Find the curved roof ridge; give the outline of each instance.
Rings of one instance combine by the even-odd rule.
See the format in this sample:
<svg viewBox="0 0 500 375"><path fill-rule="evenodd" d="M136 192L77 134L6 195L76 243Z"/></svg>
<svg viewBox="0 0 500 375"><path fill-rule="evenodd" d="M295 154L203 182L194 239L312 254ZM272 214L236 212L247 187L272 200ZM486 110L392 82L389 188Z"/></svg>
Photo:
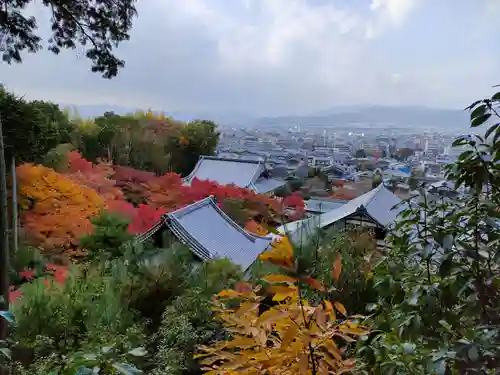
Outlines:
<svg viewBox="0 0 500 375"><path fill-rule="evenodd" d="M193 211L194 210L205 206L208 205L213 198L213 196L212 195L207 197L200 200L196 201L181 208L175 210L166 214L165 215L165 216L169 216L176 215L183 216Z"/></svg>
<svg viewBox="0 0 500 375"><path fill-rule="evenodd" d="M213 156L201 155L199 161L202 159L211 160L216 160L227 161L244 163L257 164L261 164L263 160L258 159L242 158L237 158Z"/></svg>
<svg viewBox="0 0 500 375"><path fill-rule="evenodd" d="M155 234L157 231L161 229L164 223L163 217L158 221L150 228L146 231L142 233L141 233L135 237L136 241L141 242L145 241Z"/></svg>

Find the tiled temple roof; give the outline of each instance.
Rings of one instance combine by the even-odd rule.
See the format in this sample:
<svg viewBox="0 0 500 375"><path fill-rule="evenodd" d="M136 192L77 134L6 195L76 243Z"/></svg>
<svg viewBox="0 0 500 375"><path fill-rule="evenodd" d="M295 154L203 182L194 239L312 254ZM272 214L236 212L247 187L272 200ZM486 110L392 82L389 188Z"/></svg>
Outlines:
<svg viewBox="0 0 500 375"><path fill-rule="evenodd" d="M258 193L265 193L272 191L286 183L285 181L264 177L263 175L266 170L265 165L263 160L258 160L235 158L226 158L207 156L201 156L193 171L183 180L186 185L190 185L194 178L201 180L209 180L217 182L219 184L233 184L239 187L250 189Z"/></svg>
<svg viewBox="0 0 500 375"><path fill-rule="evenodd" d="M272 236L260 236L246 231L237 224L219 208L213 197L209 197L163 216L160 222L154 225L151 229L137 237L138 241L142 242L154 235L158 231L164 229L170 230L177 239L191 249L202 261L214 258L227 258L245 270L255 261L258 256L271 245Z"/></svg>
<svg viewBox="0 0 500 375"><path fill-rule="evenodd" d="M324 213L320 215L290 223L289 223L278 228L278 232L285 234L286 233L293 236L297 232L305 232L300 235L301 237L308 236L313 233L319 228L324 228L362 210L374 221L382 227L387 227L395 221L402 208L393 209L394 206L401 202L401 199L391 192L381 184L378 187L330 211Z"/></svg>

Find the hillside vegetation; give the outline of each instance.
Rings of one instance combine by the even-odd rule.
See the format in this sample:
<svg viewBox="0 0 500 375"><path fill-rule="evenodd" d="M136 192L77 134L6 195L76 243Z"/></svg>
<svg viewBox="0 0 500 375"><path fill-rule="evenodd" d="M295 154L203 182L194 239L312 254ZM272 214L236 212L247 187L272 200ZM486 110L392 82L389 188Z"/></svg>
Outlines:
<svg viewBox="0 0 500 375"><path fill-rule="evenodd" d="M408 202L389 239L390 251L378 253L370 231L360 230L321 233L319 243L297 247L285 237L274 239L272 248L261 255L246 275L227 259L214 259L200 264L182 244L174 243L167 249L157 249L149 243L138 244L132 239L152 226L162 215L211 195L237 223L258 234L274 232L289 204L301 215L304 203L296 195L279 200L236 187L195 180L191 186L184 186L181 178L190 172L200 155L213 154L218 140L216 124L209 121L180 122L147 112L124 116L108 113L87 122L62 111L54 104L38 101L26 101L2 90L0 104L9 164L15 161L22 246L11 256L10 311L3 311L0 318L10 323L9 340L0 343L0 361L15 375L134 374L176 375L187 374L437 374L496 374L500 372L500 247L499 208L500 198L500 130L497 113L500 93L470 106L472 127L489 126L484 136L461 137L454 143L472 145L447 172L450 179L469 187L470 193L451 202L420 189L420 195Z"/></svg>

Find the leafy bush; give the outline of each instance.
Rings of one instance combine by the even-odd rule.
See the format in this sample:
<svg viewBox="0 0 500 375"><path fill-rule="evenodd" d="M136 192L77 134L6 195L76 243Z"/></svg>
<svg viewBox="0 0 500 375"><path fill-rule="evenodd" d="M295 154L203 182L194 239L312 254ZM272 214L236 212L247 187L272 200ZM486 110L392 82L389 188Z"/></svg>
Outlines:
<svg viewBox="0 0 500 375"><path fill-rule="evenodd" d="M322 300L318 305L313 305L303 297L302 289L306 285L324 293L326 289L321 283L303 272L293 255L293 251L288 241L279 242L270 250L261 255L261 259L282 268L286 274L267 275L263 280L268 285L266 289L274 304L266 307L261 285L256 287L249 284L240 284L233 290L224 290L217 294L213 300L213 308L230 337L219 341L209 346L205 345L198 347L201 353L197 358L204 358L201 362L203 369L213 374L245 373L294 374L340 374L356 370L356 361L352 358L346 358L349 343L368 333L357 320L360 317L349 317L344 306L339 301ZM333 267L334 278L337 282L341 272L341 262L336 262Z"/></svg>
<svg viewBox="0 0 500 375"><path fill-rule="evenodd" d="M122 285L121 292L122 298L127 301L130 308L140 313L143 319L149 320L149 330L155 331L160 323L162 314L166 307L170 303L178 296L184 293L188 285L189 278L194 266L194 258L191 252L183 246L179 245L166 249L157 249L148 257L137 263L127 261L124 263L118 262L113 269L114 278Z"/></svg>
<svg viewBox="0 0 500 375"><path fill-rule="evenodd" d="M17 351L21 356L18 360L26 364L33 361L35 367L61 369L68 365L68 357L80 352L92 352L98 347L115 346L125 352L141 345L144 339L141 325L137 323L136 314L129 309L122 299L120 286L114 279L94 270L82 272L74 268L63 283L60 279L40 278L21 286L22 297L11 305L16 324L13 330L13 338L20 343Z"/></svg>
<svg viewBox="0 0 500 375"><path fill-rule="evenodd" d="M133 239L134 237L128 230L129 221L115 214L107 212L104 212L100 215L90 220L95 228L92 233L80 239L80 245L88 251L88 260L94 260L98 259L103 261L118 258L124 255L125 249L124 245Z"/></svg>
<svg viewBox="0 0 500 375"><path fill-rule="evenodd" d="M484 136L467 136L458 138L453 145L469 147L447 171L447 177L455 183L455 190L463 186L467 192L452 199L433 195L421 188L419 195L406 202L407 208L400 218L391 241L393 248L375 270L376 287L381 299L372 307L375 314L374 328L378 330L359 351L371 362L373 374L497 374L500 370L500 281L499 252L500 230L499 223L500 187L500 123L493 123ZM471 127L477 127L494 118L499 122L500 92L491 98L476 102L471 107Z"/></svg>
<svg viewBox="0 0 500 375"><path fill-rule="evenodd" d="M213 319L213 314L210 310L210 297L200 289L192 289L174 300L172 304L168 306L162 316L162 323L152 342L157 351L154 357L154 368L151 373L155 375L177 375L187 373L199 372L199 365L192 357L197 345L210 343L216 339L222 338L222 332L220 324Z"/></svg>
<svg viewBox="0 0 500 375"><path fill-rule="evenodd" d="M188 286L181 295L174 299L172 303L167 306L162 316L161 324L150 345L157 349L154 359L154 370L152 374L173 375L199 372L199 364L191 357L199 344L207 344L226 336L219 323L213 319L210 300L212 295L225 288L231 287L243 279L241 270L226 259L216 259L202 264L193 271L187 281Z"/></svg>
<svg viewBox="0 0 500 375"><path fill-rule="evenodd" d="M319 230L316 236L309 244L302 246L292 245L299 267L303 272L320 281L329 291L329 297L344 301L346 308L350 311L362 312L366 310L366 306L377 301L377 295L373 287L372 268L380 255L377 250L375 241L371 233L365 229L353 229L344 232L324 231ZM280 269L267 262L257 261L251 271L252 281L257 282L266 275L273 273L281 273ZM343 272L338 281L333 280L331 265L338 260L339 256L342 261ZM313 288L304 290L305 295L311 300L317 302L321 295Z"/></svg>

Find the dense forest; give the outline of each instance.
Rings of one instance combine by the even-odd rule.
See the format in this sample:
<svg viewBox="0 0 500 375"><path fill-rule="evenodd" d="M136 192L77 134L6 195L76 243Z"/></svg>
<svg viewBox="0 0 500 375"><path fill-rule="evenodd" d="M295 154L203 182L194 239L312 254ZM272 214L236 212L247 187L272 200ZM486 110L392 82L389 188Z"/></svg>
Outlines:
<svg viewBox="0 0 500 375"><path fill-rule="evenodd" d="M298 248L285 237L275 237L272 248L261 255L247 274L226 259L216 259L194 266L193 254L178 242L166 250L134 241L135 235L149 229L162 215L213 194L224 211L240 225L257 234L273 233L284 219L284 211L291 207L301 216L304 202L297 195L281 199L256 194L246 189L201 180L184 187L181 179L191 171L200 155L213 154L218 140L217 125L209 121L181 122L148 112L121 116L109 112L93 119L84 119L49 102L27 101L2 89L0 107L8 172L9 207L10 233L9 310L0 314L9 327L9 337L0 343L0 361L13 375L71 374L441 374L496 374L500 369L500 294L499 245L500 127L495 121L500 95L477 102L470 107L472 127L488 126L484 136L461 137L454 143L472 145L448 170L448 178L469 188L469 193L453 200L429 194L422 186L419 195L404 202L405 208L387 240L391 250L378 252L370 232L360 229L318 232L318 241Z"/></svg>

